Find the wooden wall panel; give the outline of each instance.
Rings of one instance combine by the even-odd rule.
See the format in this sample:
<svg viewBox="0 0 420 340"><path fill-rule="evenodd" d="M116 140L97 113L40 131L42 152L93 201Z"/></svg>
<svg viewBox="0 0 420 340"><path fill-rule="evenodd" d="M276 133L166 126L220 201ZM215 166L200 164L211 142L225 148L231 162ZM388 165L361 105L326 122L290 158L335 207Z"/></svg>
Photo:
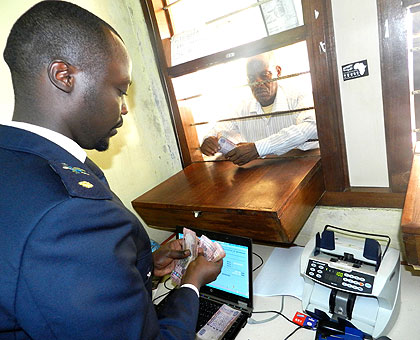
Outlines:
<svg viewBox="0 0 420 340"><path fill-rule="evenodd" d="M324 174L325 186L327 192L343 192L349 185L342 117L336 58L331 4L330 0L304 0L303 3L305 24L307 28L307 41L310 64L318 133L321 153L322 165Z"/></svg>
<svg viewBox="0 0 420 340"><path fill-rule="evenodd" d="M387 154L389 179L392 192L405 192L407 188L412 160L413 147L412 143L413 129L411 125L411 117L409 77L408 56L406 10L401 1L389 0L377 0L379 28L379 35L381 62L382 89L384 113Z"/></svg>

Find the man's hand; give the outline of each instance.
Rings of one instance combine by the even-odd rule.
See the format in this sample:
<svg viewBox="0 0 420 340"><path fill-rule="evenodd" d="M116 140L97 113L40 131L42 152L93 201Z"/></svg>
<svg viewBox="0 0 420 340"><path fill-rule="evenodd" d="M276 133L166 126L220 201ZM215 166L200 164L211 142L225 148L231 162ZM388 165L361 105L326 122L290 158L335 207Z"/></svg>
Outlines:
<svg viewBox="0 0 420 340"><path fill-rule="evenodd" d="M240 143L237 147L230 151L225 155L226 159L227 159L233 162L234 164L239 165L243 165L253 160L258 158L259 156L258 152L254 143Z"/></svg>
<svg viewBox="0 0 420 340"><path fill-rule="evenodd" d="M209 136L211 137L207 137L203 142L200 148L202 153L205 155L209 156L213 156L214 154L218 152L219 148L218 142L218 138L214 136Z"/></svg>
<svg viewBox="0 0 420 340"><path fill-rule="evenodd" d="M216 262L211 262L206 260L203 254L203 250L199 247L199 252L197 258L192 262L188 266L187 270L182 279L181 285L187 283L192 284L199 289L204 285L211 282L215 280L220 273L223 263L223 258Z"/></svg>
<svg viewBox="0 0 420 340"><path fill-rule="evenodd" d="M183 239L177 239L179 240L174 240L162 246L153 253L154 271L154 275L159 277L171 273L175 266L174 259L181 259L189 256L191 251L187 250L183 251L182 248Z"/></svg>

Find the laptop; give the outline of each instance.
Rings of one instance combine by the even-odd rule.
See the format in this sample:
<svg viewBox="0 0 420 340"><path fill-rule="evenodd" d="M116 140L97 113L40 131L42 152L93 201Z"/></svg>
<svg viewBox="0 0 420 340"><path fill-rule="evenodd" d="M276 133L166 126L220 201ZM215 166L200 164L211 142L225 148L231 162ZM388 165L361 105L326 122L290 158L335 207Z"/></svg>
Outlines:
<svg viewBox="0 0 420 340"><path fill-rule="evenodd" d="M232 325L227 333L223 337L224 340L232 340L247 323L247 319L251 316L253 308L252 252L252 240L249 238L226 234L200 230L193 228L188 228L194 231L199 238L203 233L213 241L217 241L224 248L226 255L223 261L223 266L221 272L216 280L200 288L200 307L198 320L196 328L196 333L200 330L220 307L224 304L241 311L241 315ZM178 239L183 237L183 227L177 227L176 232L176 236Z"/></svg>

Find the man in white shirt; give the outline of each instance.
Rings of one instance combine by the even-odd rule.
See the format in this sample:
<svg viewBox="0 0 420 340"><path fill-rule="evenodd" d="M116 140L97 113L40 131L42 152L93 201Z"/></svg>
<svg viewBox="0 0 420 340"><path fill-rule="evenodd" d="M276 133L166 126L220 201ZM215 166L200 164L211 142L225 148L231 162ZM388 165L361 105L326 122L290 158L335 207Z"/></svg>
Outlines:
<svg viewBox="0 0 420 340"><path fill-rule="evenodd" d="M244 117L274 113L280 111L289 111L312 107L312 98L291 87L283 87L278 85L277 81L273 81L273 75L281 76L281 66L273 65L271 54L262 54L249 59L247 63L247 74L253 96L252 100L245 100L232 117L240 119L219 123L206 135L201 146L202 153L208 156L212 156L220 150L218 140L222 136L237 144L234 149L225 154L225 158L238 165L243 165L254 159L272 154L281 155L295 148L306 150L318 148L316 124L314 110L307 110L276 115L267 115L255 118L244 119Z"/></svg>

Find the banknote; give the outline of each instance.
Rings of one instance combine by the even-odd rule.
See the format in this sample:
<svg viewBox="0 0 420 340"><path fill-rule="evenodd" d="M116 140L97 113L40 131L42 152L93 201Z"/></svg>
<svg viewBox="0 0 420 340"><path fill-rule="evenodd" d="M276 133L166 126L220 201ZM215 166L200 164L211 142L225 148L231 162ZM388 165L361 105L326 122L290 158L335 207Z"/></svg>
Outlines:
<svg viewBox="0 0 420 340"><path fill-rule="evenodd" d="M236 146L233 142L226 138L222 136L218 139L219 148L219 152L223 153L221 154L225 154L227 153L236 147Z"/></svg>
<svg viewBox="0 0 420 340"><path fill-rule="evenodd" d="M190 250L192 260L190 260L190 262L196 258L198 254L198 246L197 248L198 242L197 237L195 232L187 228L183 228L184 240L184 250L186 249Z"/></svg>
<svg viewBox="0 0 420 340"><path fill-rule="evenodd" d="M209 261L215 262L218 261L225 256L225 253L222 246L218 243L214 241L214 242L204 235L201 236L199 240L198 239L195 232L189 229L184 227L183 230L183 244L182 246L183 250L190 250L191 255L186 258L182 259L176 260L174 269L171 274L172 283L176 286L180 285L182 278L185 273L190 262L194 261L198 255L198 248L202 248L205 258Z"/></svg>
<svg viewBox="0 0 420 340"><path fill-rule="evenodd" d="M225 256L225 253L222 246L216 241L212 241L207 237L204 235L202 235L199 242L199 247L203 249L204 254L205 258L209 261L216 262Z"/></svg>
<svg viewBox="0 0 420 340"><path fill-rule="evenodd" d="M180 285L182 278L185 273L188 266L190 262L194 261L198 254L198 243L197 238L195 232L187 228L183 228L183 250L190 250L191 255L185 258L177 260L174 269L171 274L171 278L174 285Z"/></svg>
<svg viewBox="0 0 420 340"><path fill-rule="evenodd" d="M218 340L222 338L226 333L230 327L240 315L241 313L240 311L232 308L225 304L223 304L219 309L205 325L197 332L196 336L196 340Z"/></svg>

